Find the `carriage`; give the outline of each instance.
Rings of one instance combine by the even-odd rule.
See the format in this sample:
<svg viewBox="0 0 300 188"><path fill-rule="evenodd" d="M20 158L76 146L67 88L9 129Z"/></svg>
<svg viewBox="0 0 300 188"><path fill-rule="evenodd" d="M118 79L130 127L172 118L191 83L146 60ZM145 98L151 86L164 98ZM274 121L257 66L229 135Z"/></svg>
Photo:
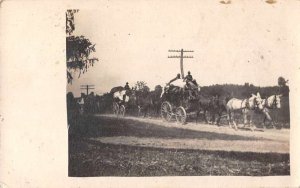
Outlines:
<svg viewBox="0 0 300 188"><path fill-rule="evenodd" d="M197 113L199 109L197 96L198 96L199 89L187 90L186 89L171 85L166 87L164 92L162 96L161 112L161 116L164 120L168 121L172 121L175 117L175 119L178 123L185 124L187 120L188 117L192 115ZM193 95L190 94L190 92L193 92Z"/></svg>
<svg viewBox="0 0 300 188"><path fill-rule="evenodd" d="M128 103L129 98L126 96L125 101L123 99L123 95L126 95L126 92L122 86L120 86L112 88L110 92L112 95L113 100L112 107L113 114L117 115L117 116L121 115L123 117L125 114L126 109L125 105L127 101Z"/></svg>
<svg viewBox="0 0 300 188"><path fill-rule="evenodd" d="M129 91L122 89L124 88L120 86L118 87L114 87L110 92L113 96L112 95L113 100L112 107L113 114L124 117L126 112L129 112L134 110L137 109L136 104L135 105L136 101L135 91L133 90Z"/></svg>

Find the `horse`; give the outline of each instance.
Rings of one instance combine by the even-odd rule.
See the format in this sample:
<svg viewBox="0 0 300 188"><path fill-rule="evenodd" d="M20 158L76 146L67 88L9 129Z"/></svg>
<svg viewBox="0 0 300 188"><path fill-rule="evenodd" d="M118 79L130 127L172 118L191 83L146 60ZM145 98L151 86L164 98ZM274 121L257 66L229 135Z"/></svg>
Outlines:
<svg viewBox="0 0 300 188"><path fill-rule="evenodd" d="M264 108L263 112L265 116L264 115L263 126L265 129L265 122L267 118L269 122L270 120L272 125L274 129L275 127L274 122L272 120L271 116L269 114L269 110L274 109L280 109L281 107L281 99L282 95L273 95L267 98L268 99L263 99L262 102L262 104Z"/></svg>
<svg viewBox="0 0 300 188"><path fill-rule="evenodd" d="M158 117L160 114L160 110L162 102L161 97L160 98L162 90L161 88L159 89L155 89L155 90L150 92L151 97L152 101L152 106L151 106L154 113L154 116Z"/></svg>
<svg viewBox="0 0 300 188"><path fill-rule="evenodd" d="M204 119L207 124L211 122L207 119L207 112L214 108L213 105L212 98L207 96L202 95L198 95L196 100L190 100L190 108L192 109L196 109L196 123L197 125L199 114L200 116L200 112L203 111L204 117Z"/></svg>
<svg viewBox="0 0 300 188"><path fill-rule="evenodd" d="M228 101L226 105L227 115L227 117L230 128L232 128L231 122L232 120L234 127L235 125L235 130L237 130L237 125L234 119L234 113L237 111L242 111L244 121L244 125L245 127L248 121L248 117L250 114L250 119L249 123L252 131L254 130L254 128L252 124L252 120L254 112L255 109L263 110L262 100L259 93L256 94L258 95L251 94L253 95L249 98L245 99L240 100L242 99L233 98Z"/></svg>
<svg viewBox="0 0 300 188"><path fill-rule="evenodd" d="M138 116L140 116L142 112L143 113L143 117L147 117L145 116L150 113L150 110L153 105L153 100L150 92L146 91L137 91L136 94L136 104L138 108Z"/></svg>
<svg viewBox="0 0 300 188"><path fill-rule="evenodd" d="M230 98L227 96L214 96L213 98L212 96L211 102L212 104L210 110L212 114L212 120L211 118L212 124L216 124L216 125L220 126L220 121L223 116L223 112L227 112L226 107L226 105ZM216 119L216 115L218 116ZM224 115L227 116L227 115L228 114Z"/></svg>

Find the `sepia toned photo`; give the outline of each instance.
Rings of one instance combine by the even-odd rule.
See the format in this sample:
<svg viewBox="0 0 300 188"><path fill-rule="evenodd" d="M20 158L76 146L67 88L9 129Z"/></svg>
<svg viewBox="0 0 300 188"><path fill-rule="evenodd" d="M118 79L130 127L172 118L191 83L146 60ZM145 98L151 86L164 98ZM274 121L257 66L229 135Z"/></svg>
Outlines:
<svg viewBox="0 0 300 188"><path fill-rule="evenodd" d="M282 27L284 23L273 10L276 2L260 2L259 8L266 8L270 15L264 18L254 14L252 9L241 8L234 12L229 11L230 6L234 6L234 2L216 2L216 9L230 16L224 18L217 16L209 10L198 7L188 10L183 8L183 17L173 16L181 13L176 7L166 13L160 5L155 9L146 9L146 5L122 7L118 5L101 10L70 9L66 11L67 112L68 116L68 175L72 177L121 176L130 177L159 176L290 176L290 125L289 88L290 71L288 64L294 60L289 54L287 34ZM149 6L155 6L152 1Z"/></svg>
<svg viewBox="0 0 300 188"><path fill-rule="evenodd" d="M0 187L141 187L145 188L160 187L166 188L187 187L300 187L299 117L300 43L300 0L262 0L201 0L172 0L126 0L91 0L86 2L65 0L61 1L38 1L0 0Z"/></svg>

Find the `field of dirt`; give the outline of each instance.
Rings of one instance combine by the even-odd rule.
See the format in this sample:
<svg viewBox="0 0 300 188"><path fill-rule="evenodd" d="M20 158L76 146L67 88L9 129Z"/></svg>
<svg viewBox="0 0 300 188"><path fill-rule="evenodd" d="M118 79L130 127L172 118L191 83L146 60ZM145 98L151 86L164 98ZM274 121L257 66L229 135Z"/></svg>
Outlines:
<svg viewBox="0 0 300 188"><path fill-rule="evenodd" d="M236 131L226 126L221 126L190 123L183 125L172 122L166 122L159 119L140 118L132 117L118 118L112 115L96 115L81 117L75 126L69 128L69 176L186 176L221 175L252 176L285 175L290 175L289 152L289 129L283 129L279 130L275 129L257 129L253 132L246 128L241 128Z"/></svg>

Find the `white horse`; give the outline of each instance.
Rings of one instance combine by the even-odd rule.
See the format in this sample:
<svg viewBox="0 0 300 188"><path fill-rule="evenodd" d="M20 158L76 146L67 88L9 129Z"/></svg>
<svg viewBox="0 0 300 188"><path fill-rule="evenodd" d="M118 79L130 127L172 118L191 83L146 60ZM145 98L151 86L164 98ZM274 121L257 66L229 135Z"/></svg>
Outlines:
<svg viewBox="0 0 300 188"><path fill-rule="evenodd" d="M263 99L262 102L263 108L264 106L263 112L265 116L264 118L263 125L265 129L265 123L266 119L267 119L272 122L271 123L274 129L275 127L274 122L272 120L271 116L269 114L269 110L274 109L280 109L281 107L281 99L282 95L273 95L267 98L268 99Z"/></svg>
<svg viewBox="0 0 300 188"><path fill-rule="evenodd" d="M266 99L262 99L262 105L267 108L270 109L280 109L281 107L281 99L282 95L273 95L271 96Z"/></svg>
<svg viewBox="0 0 300 188"><path fill-rule="evenodd" d="M237 125L234 119L234 113L238 111L241 111L243 115L244 123L244 125L245 127L248 121L248 116L250 116L249 124L252 131L254 130L254 126L252 124L252 119L254 114L254 110L256 109L263 110L262 101L261 97L259 93L257 93L257 95L252 94L252 95L250 98L241 100L242 99L239 99L233 98L228 101L226 105L227 115L227 117L230 128L232 127L231 122L232 121L235 128L237 131Z"/></svg>
<svg viewBox="0 0 300 188"><path fill-rule="evenodd" d="M128 102L129 100L129 96L127 95L126 94L126 90L121 90L123 91L118 91L113 94L113 98L116 99L120 100L118 101L123 101L123 96L126 95L125 97L125 102Z"/></svg>

